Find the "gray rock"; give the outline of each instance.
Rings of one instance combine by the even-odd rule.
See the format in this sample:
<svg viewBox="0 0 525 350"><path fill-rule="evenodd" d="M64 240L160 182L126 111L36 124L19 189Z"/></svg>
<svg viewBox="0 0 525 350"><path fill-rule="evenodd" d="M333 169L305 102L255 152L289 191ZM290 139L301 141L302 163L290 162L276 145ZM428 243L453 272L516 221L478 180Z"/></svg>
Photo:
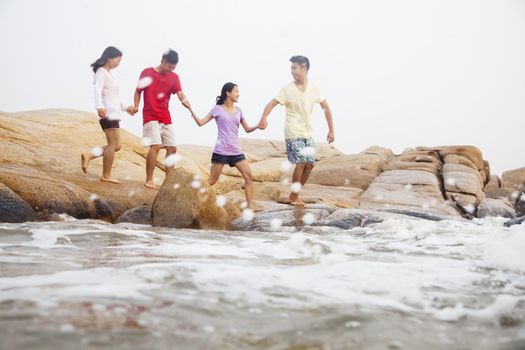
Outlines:
<svg viewBox="0 0 525 350"><path fill-rule="evenodd" d="M485 198L479 203L477 211L477 217L482 218L492 216L499 216L507 218L515 218L515 211L511 203L505 198L494 199L490 198Z"/></svg>
<svg viewBox="0 0 525 350"><path fill-rule="evenodd" d="M523 216L511 219L505 222L504 225L505 227L509 227L513 225L518 225L524 222L525 220L525 215Z"/></svg>
<svg viewBox="0 0 525 350"><path fill-rule="evenodd" d="M38 217L36 213L31 206L20 197L13 191L4 184L0 182L0 222L7 222L16 223L30 221L37 221Z"/></svg>
<svg viewBox="0 0 525 350"><path fill-rule="evenodd" d="M136 207L126 211L117 219L116 223L124 223L122 222L131 223L149 225L151 225L152 220L151 219L152 212L151 207L146 205L141 205L143 206Z"/></svg>
<svg viewBox="0 0 525 350"><path fill-rule="evenodd" d="M304 226L303 217L307 214L313 215L315 225L320 220L322 220L336 210L324 205L307 205L303 207L296 207L290 206L285 209L282 209L257 212L252 220L248 221L241 217L232 221L232 228L236 230L249 231L269 231L273 228L271 226L272 220L280 220L282 227L300 227Z"/></svg>

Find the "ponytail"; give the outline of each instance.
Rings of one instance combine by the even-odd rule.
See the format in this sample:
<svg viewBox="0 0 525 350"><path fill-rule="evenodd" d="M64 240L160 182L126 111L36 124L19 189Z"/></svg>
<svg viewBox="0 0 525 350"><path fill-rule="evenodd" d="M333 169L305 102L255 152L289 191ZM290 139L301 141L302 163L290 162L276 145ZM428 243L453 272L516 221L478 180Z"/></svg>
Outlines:
<svg viewBox="0 0 525 350"><path fill-rule="evenodd" d="M94 62L89 66L91 66L94 73L101 67L105 65L109 59L122 56L122 52L118 49L112 46L108 46L103 52L100 58L99 58Z"/></svg>
<svg viewBox="0 0 525 350"><path fill-rule="evenodd" d="M237 85L231 82L227 82L229 83L224 84L221 91L221 95L216 97L216 104L219 105L223 105L227 98L227 92L231 92Z"/></svg>

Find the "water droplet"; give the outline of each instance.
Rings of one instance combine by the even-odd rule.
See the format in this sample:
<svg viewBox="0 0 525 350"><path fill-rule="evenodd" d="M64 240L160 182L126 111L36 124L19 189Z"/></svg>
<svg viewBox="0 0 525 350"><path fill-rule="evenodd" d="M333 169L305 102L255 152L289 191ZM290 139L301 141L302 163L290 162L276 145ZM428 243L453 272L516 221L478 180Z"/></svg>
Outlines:
<svg viewBox="0 0 525 350"><path fill-rule="evenodd" d="M222 207L226 204L227 200L225 196L220 195L216 197L216 204L218 207Z"/></svg>
<svg viewBox="0 0 525 350"><path fill-rule="evenodd" d="M168 155L164 161L165 166L169 167L173 167L175 164L181 160L181 158L179 155L175 154L170 154L169 157Z"/></svg>
<svg viewBox="0 0 525 350"><path fill-rule="evenodd" d="M243 221L251 221L254 217L254 213L252 209L247 208L245 209L244 209L242 213L242 217Z"/></svg>
<svg viewBox="0 0 525 350"><path fill-rule="evenodd" d="M138 89L143 89L150 85L153 81L154 80L150 77L148 76L139 80L137 86Z"/></svg>
<svg viewBox="0 0 525 350"><path fill-rule="evenodd" d="M287 160L286 160L282 162L281 161L280 168L281 172L286 172L291 168L292 164Z"/></svg>
<svg viewBox="0 0 525 350"><path fill-rule="evenodd" d="M103 152L104 151L102 147L95 147L91 149L91 154L96 157L102 156Z"/></svg>
<svg viewBox="0 0 525 350"><path fill-rule="evenodd" d="M282 225L282 220L278 218L272 218L270 222L270 226L272 230L276 231L280 229L281 229Z"/></svg>
<svg viewBox="0 0 525 350"><path fill-rule="evenodd" d="M197 189L201 187L201 183L200 180L194 180L193 182L192 180L191 186L192 188Z"/></svg>
<svg viewBox="0 0 525 350"><path fill-rule="evenodd" d="M298 182L296 182L291 185L291 191L294 193L299 193L301 191L301 187L302 187L300 183Z"/></svg>
<svg viewBox="0 0 525 350"><path fill-rule="evenodd" d="M302 218L302 220L305 225L310 225L314 223L315 222L315 218L313 214L311 213L306 213Z"/></svg>

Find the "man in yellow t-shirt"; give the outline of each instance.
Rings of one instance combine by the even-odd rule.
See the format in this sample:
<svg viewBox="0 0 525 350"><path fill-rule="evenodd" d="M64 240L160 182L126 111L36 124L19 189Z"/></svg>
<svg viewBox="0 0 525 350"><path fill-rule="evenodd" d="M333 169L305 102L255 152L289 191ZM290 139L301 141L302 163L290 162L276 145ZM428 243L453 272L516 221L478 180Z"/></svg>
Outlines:
<svg viewBox="0 0 525 350"><path fill-rule="evenodd" d="M282 87L278 95L267 104L264 111L258 126L263 129L267 127L267 118L277 103L286 107L285 136L288 159L292 164L296 164L292 177L292 191L289 196L290 204L300 206L304 205L299 196L299 190L306 182L314 166L315 160L315 146L311 124L311 114L316 103L320 104L324 112L329 130L327 141L331 144L334 140L334 133L332 113L328 104L315 83L309 82L307 77L310 66L308 58L304 56L294 56L289 60L292 62L291 71L294 81Z"/></svg>

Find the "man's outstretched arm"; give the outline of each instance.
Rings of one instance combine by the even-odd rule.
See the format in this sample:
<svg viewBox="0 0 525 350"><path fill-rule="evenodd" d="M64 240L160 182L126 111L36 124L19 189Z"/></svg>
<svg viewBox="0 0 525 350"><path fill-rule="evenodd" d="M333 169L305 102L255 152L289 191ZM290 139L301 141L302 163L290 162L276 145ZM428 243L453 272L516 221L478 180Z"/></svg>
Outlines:
<svg viewBox="0 0 525 350"><path fill-rule="evenodd" d="M263 114L259 123L259 127L262 129L264 129L266 128L268 124L267 120L269 115L275 106L276 106L280 103L275 99L272 99L266 106L264 109Z"/></svg>
<svg viewBox="0 0 525 350"><path fill-rule="evenodd" d="M329 105L327 101L325 100L320 103L322 109L323 109L328 126L329 132L328 131L327 139L328 143L330 143L334 142L335 138L334 134L333 119L332 113Z"/></svg>

